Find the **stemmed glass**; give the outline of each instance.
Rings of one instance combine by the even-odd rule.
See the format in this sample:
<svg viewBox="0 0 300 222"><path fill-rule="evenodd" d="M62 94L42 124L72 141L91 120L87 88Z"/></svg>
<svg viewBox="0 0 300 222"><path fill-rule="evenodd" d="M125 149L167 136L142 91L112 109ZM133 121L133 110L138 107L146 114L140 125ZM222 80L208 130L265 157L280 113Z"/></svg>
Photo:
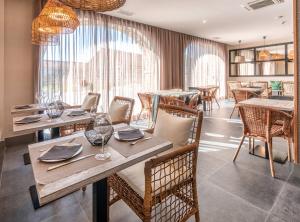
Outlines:
<svg viewBox="0 0 300 222"><path fill-rule="evenodd" d="M95 155L95 158L98 160L105 160L109 158L110 158L111 154L104 149L105 138L113 129L110 117L107 113L100 113L95 119L94 125L94 129L96 132L96 133L100 135L102 139L101 143L102 147L102 149L101 153Z"/></svg>

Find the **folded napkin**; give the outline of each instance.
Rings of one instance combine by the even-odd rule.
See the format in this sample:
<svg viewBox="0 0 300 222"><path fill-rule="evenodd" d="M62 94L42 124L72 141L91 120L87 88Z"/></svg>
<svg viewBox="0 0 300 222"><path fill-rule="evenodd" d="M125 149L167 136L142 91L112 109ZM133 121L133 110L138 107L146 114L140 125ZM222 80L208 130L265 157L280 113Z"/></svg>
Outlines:
<svg viewBox="0 0 300 222"><path fill-rule="evenodd" d="M26 117L22 119L15 122L15 123L20 124L26 124L36 122L40 120L41 118L41 116L29 116L27 117Z"/></svg>
<svg viewBox="0 0 300 222"><path fill-rule="evenodd" d="M79 150L80 149L82 145L80 144L72 144L68 145L58 145L54 146L44 154L37 159L42 161L45 160L64 160L72 158Z"/></svg>
<svg viewBox="0 0 300 222"><path fill-rule="evenodd" d="M133 129L131 130L124 130L118 131L118 135L120 140L124 140L137 139L142 138L144 136L142 132L138 129Z"/></svg>
<svg viewBox="0 0 300 222"><path fill-rule="evenodd" d="M15 109L28 109L32 107L31 105L17 105L16 104Z"/></svg>
<svg viewBox="0 0 300 222"><path fill-rule="evenodd" d="M80 116L85 114L85 111L83 110L75 110L71 111L68 115L69 116Z"/></svg>

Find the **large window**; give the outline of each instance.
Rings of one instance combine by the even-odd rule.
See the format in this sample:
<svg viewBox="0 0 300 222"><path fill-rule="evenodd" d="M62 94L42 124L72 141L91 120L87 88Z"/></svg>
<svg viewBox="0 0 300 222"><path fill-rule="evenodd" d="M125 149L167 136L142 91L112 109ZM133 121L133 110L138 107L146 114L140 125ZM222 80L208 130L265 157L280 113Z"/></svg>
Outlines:
<svg viewBox="0 0 300 222"><path fill-rule="evenodd" d="M183 83L183 77L185 77L185 87L212 84L221 86L221 95L225 94L225 50L224 45L210 41L141 24L91 12L78 11L80 25L73 34L61 35L59 44L55 46L42 46L40 51L39 84L39 92L45 94L49 97L53 97L58 93L66 103L75 104L81 104L86 94L92 91L101 94L100 103L106 111L113 96L124 96L136 99L135 111L139 111L139 100L137 96L137 92L152 91L169 88L176 88Z"/></svg>
<svg viewBox="0 0 300 222"><path fill-rule="evenodd" d="M225 97L225 52L224 45L218 43L214 43L202 41L193 41L185 48L185 84L186 88L191 87L203 86L208 85L216 85L221 87L218 92L220 97Z"/></svg>
<svg viewBox="0 0 300 222"><path fill-rule="evenodd" d="M41 51L40 84L40 92L46 94L51 97L58 93L62 96L64 101L71 104L81 104L85 95L89 92L92 91L101 93L100 103L106 109L114 96L119 95L137 99L137 92L144 91L151 91L159 89L159 58L151 46L150 42L142 31L130 25L104 20L102 16L96 14L81 12L79 15L81 23L80 27L71 35L61 35L59 45L55 46L44 46Z"/></svg>

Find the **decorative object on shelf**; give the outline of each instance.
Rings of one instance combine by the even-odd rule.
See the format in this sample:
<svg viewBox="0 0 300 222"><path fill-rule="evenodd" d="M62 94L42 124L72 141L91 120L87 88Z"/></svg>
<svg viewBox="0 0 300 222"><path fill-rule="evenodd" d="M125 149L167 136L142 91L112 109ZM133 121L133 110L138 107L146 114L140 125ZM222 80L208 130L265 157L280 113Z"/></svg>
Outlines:
<svg viewBox="0 0 300 222"><path fill-rule="evenodd" d="M38 17L34 19L32 23L32 44L37 45L57 45L59 42L59 36L55 35L47 34L44 32L40 30L40 22Z"/></svg>
<svg viewBox="0 0 300 222"><path fill-rule="evenodd" d="M290 60L294 60L294 50L293 49L289 51L288 56L289 61Z"/></svg>
<svg viewBox="0 0 300 222"><path fill-rule="evenodd" d="M61 3L56 0L48 0L48 1L38 17L39 21L39 31L44 33L47 34L53 35L54 34L66 34L73 33L75 30L79 25L80 24L77 16L73 9Z"/></svg>
<svg viewBox="0 0 300 222"><path fill-rule="evenodd" d="M101 12L111 11L117 9L121 7L125 4L126 0L58 0L64 4L76 9L92 11Z"/></svg>
<svg viewBox="0 0 300 222"><path fill-rule="evenodd" d="M92 127L88 127L85 132L85 136L92 146L99 146L107 144L107 143L113 134L114 130L112 126L110 118L108 114L102 113L99 115L98 115L92 120L90 126ZM103 140L104 142L104 143L102 142Z"/></svg>
<svg viewBox="0 0 300 222"><path fill-rule="evenodd" d="M241 63L245 62L245 56L240 55L236 55L235 58L234 62L237 63ZM240 47L241 43L241 40L238 41L239 45L239 48L242 48Z"/></svg>
<svg viewBox="0 0 300 222"><path fill-rule="evenodd" d="M270 53L269 51L265 49L265 46L264 49L259 52L259 60L269 60L270 58ZM263 36L264 42L264 47L266 44L265 45L266 37L266 36Z"/></svg>

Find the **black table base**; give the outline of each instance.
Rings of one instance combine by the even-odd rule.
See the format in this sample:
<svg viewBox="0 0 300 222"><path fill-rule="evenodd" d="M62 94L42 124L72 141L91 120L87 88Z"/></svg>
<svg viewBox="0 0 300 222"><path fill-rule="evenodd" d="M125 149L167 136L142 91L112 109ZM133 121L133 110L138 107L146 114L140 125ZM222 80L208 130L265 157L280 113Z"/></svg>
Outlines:
<svg viewBox="0 0 300 222"><path fill-rule="evenodd" d="M93 222L107 222L109 218L109 203L108 205L109 197L109 192L107 184L107 178L105 178L93 184Z"/></svg>

